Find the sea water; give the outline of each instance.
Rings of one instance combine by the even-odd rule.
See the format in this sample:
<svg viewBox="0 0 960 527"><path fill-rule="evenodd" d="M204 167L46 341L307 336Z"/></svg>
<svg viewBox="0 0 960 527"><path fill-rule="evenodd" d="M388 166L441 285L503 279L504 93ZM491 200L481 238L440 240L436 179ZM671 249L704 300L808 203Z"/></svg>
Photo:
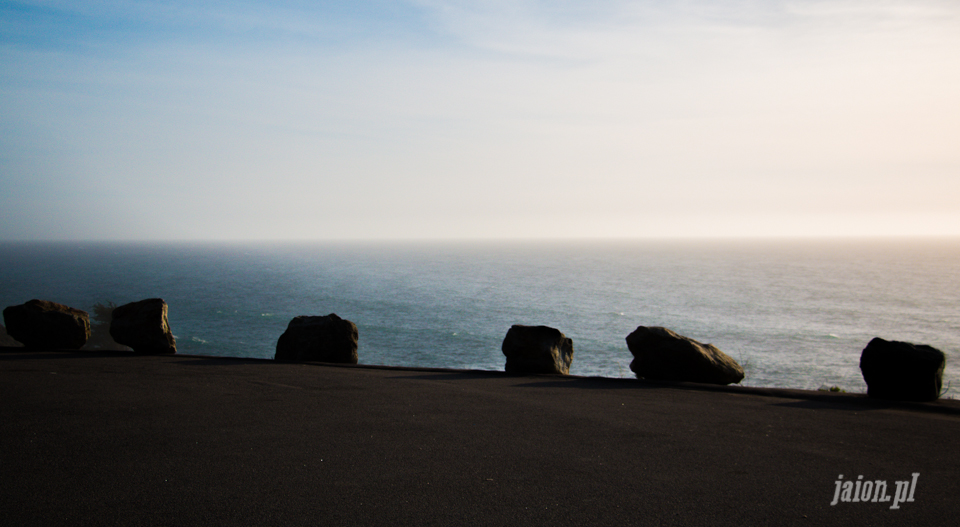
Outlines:
<svg viewBox="0 0 960 527"><path fill-rule="evenodd" d="M835 386L858 393L866 390L858 367L860 352L873 337L932 345L948 354L944 385L960 390L960 240L824 241L693 241L345 243L0 243L0 308L40 297L90 311L95 303L123 303L159 296L169 304L169 321L180 353L222 356L272 358L278 338L293 316L336 314L358 325L359 353L361 364L502 370L505 360L499 346L512 324L552 325L574 340L573 375L633 378L625 337L638 326L662 326L721 349L745 367L745 385L810 389Z"/></svg>

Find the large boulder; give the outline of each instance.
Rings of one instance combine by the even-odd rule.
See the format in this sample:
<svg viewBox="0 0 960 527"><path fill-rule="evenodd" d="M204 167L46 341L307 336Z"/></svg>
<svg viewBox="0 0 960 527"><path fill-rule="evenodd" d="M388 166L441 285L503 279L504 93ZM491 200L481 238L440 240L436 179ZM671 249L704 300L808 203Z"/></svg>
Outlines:
<svg viewBox="0 0 960 527"><path fill-rule="evenodd" d="M942 377L946 360L944 353L930 346L873 338L861 353L860 368L868 389L868 396L882 399L912 401L930 401L939 398L942 386Z"/></svg>
<svg viewBox="0 0 960 527"><path fill-rule="evenodd" d="M285 361L310 361L353 364L358 364L358 330L355 324L332 313L326 316L297 316L290 321L286 330L278 340L274 359Z"/></svg>
<svg viewBox="0 0 960 527"><path fill-rule="evenodd" d="M648 327L640 326L626 338L627 345L634 358L630 366L638 378L661 380L694 382L725 385L740 382L744 377L744 371L736 361L711 344L704 344L662 327Z"/></svg>
<svg viewBox="0 0 960 527"><path fill-rule="evenodd" d="M54 302L33 299L23 304L5 308L3 312L8 334L28 348L39 349L79 349L85 344L90 335L90 324L87 312Z"/></svg>
<svg viewBox="0 0 960 527"><path fill-rule="evenodd" d="M176 353L176 347L175 338L170 329L167 316L168 307L164 300L159 298L153 298L130 303L117 307L113 310L109 333L116 343L131 347L136 354L171 354Z"/></svg>
<svg viewBox="0 0 960 527"><path fill-rule="evenodd" d="M535 326L513 325L508 331L502 344L502 351L506 358L505 372L515 374L568 374L574 353L572 340L556 329L548 326Z"/></svg>

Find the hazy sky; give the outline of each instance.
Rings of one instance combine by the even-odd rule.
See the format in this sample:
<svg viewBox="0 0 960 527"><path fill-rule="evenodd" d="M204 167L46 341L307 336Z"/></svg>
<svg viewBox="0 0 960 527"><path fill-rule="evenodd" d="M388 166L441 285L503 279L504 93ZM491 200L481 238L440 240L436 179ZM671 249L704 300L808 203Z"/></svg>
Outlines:
<svg viewBox="0 0 960 527"><path fill-rule="evenodd" d="M605 237L860 235L960 235L960 1L522 1L142 1L3 1L0 5L0 239L255 239Z"/></svg>

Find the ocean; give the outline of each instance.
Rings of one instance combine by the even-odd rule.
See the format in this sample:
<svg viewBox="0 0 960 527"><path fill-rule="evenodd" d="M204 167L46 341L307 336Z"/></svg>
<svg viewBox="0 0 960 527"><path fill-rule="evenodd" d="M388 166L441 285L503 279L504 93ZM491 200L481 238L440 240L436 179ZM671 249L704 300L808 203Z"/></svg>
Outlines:
<svg viewBox="0 0 960 527"><path fill-rule="evenodd" d="M547 325L562 330L574 343L573 375L631 378L630 357L624 338L638 326L662 326L721 349L745 367L744 385L812 389L836 386L852 393L867 390L858 367L860 352L873 337L932 345L948 354L944 382L950 398L960 391L960 239L945 240L460 242L146 243L0 243L0 308L40 297L90 311L95 303L124 303L157 296L166 300L179 353L219 356L273 358L276 343L291 317L334 313L357 324L359 331L359 355L361 364L501 370L506 362L499 347L512 324Z"/></svg>

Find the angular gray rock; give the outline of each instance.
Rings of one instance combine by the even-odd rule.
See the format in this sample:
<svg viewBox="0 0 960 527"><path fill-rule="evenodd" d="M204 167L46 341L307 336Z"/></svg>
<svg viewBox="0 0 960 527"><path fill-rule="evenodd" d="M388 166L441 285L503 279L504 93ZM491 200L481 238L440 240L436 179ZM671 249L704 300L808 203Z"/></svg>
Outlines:
<svg viewBox="0 0 960 527"><path fill-rule="evenodd" d="M5 308L3 313L8 335L28 348L37 349L80 349L90 336L90 324L87 312L54 302L34 299L22 304Z"/></svg>
<svg viewBox="0 0 960 527"><path fill-rule="evenodd" d="M131 347L136 354L171 354L176 353L176 346L175 339L170 329L167 316L168 307L164 300L159 298L153 298L130 303L117 307L113 310L109 333L116 343Z"/></svg>
<svg viewBox="0 0 960 527"><path fill-rule="evenodd" d="M629 366L638 378L718 384L723 385L740 382L744 377L744 371L736 361L711 344L704 344L662 327L647 327L641 326L625 338L634 359Z"/></svg>
<svg viewBox="0 0 960 527"><path fill-rule="evenodd" d="M274 359L284 361L313 361L335 363L358 364L358 330L355 324L332 313L326 316L297 316L290 321L287 328L278 340Z"/></svg>
<svg viewBox="0 0 960 527"><path fill-rule="evenodd" d="M942 386L942 376L945 366L946 358L944 353L930 346L873 338L861 353L860 366L861 371L868 388L867 396L882 399L910 401L930 401L939 398Z"/></svg>
<svg viewBox="0 0 960 527"><path fill-rule="evenodd" d="M502 344L502 351L506 358L505 372L516 374L557 374L568 375L574 352L572 340L557 329L546 326L535 326L513 325L508 331Z"/></svg>

